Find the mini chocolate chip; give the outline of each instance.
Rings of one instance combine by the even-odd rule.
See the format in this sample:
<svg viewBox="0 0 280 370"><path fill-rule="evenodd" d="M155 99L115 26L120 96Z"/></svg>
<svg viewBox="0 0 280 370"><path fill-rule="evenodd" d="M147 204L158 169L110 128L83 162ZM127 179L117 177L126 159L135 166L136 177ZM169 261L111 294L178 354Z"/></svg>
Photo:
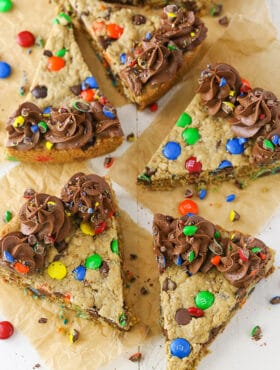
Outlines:
<svg viewBox="0 0 280 370"><path fill-rule="evenodd" d="M31 91L32 94L36 99L43 98L47 97L48 90L46 86L43 85L39 86L41 85L36 85Z"/></svg>
<svg viewBox="0 0 280 370"><path fill-rule="evenodd" d="M103 277L107 277L110 269L108 263L104 261L103 261L101 266L99 270L101 274Z"/></svg>
<svg viewBox="0 0 280 370"><path fill-rule="evenodd" d="M221 144L221 140L218 140L216 143L216 149L218 149L219 148Z"/></svg>
<svg viewBox="0 0 280 370"><path fill-rule="evenodd" d="M81 85L79 84L77 85L75 85L71 87L70 88L71 91L74 95L79 96L81 92Z"/></svg>
<svg viewBox="0 0 280 370"><path fill-rule="evenodd" d="M43 53L43 55L48 57L52 57L53 55L52 51L48 50L44 50Z"/></svg>
<svg viewBox="0 0 280 370"><path fill-rule="evenodd" d="M169 290L170 290L174 291L177 287L177 284L175 282L168 278L167 277L163 283L162 290L166 292Z"/></svg>
<svg viewBox="0 0 280 370"><path fill-rule="evenodd" d="M181 308L177 310L175 316L175 321L180 325L186 325L192 320L192 316L189 313L187 309Z"/></svg>
<svg viewBox="0 0 280 370"><path fill-rule="evenodd" d="M229 20L227 16L223 16L225 17L220 18L218 22L219 22L220 25L224 26L228 26L229 22Z"/></svg>
<svg viewBox="0 0 280 370"><path fill-rule="evenodd" d="M99 36L98 41L99 39L99 42L104 50L106 50L108 46L112 43L112 39L102 36Z"/></svg>
<svg viewBox="0 0 280 370"><path fill-rule="evenodd" d="M139 25L147 23L146 22L146 17L144 15L138 14L134 14L136 15L133 15L132 19L132 23L135 25Z"/></svg>
<svg viewBox="0 0 280 370"><path fill-rule="evenodd" d="M138 257L136 254L130 254L130 260L136 260Z"/></svg>
<svg viewBox="0 0 280 370"><path fill-rule="evenodd" d="M279 304L280 304L280 296L276 296L272 298L271 297L270 303L274 305Z"/></svg>
<svg viewBox="0 0 280 370"><path fill-rule="evenodd" d="M54 245L57 250L59 253L66 249L67 248L67 244L64 240L60 242L55 242Z"/></svg>
<svg viewBox="0 0 280 370"><path fill-rule="evenodd" d="M47 323L48 319L43 317L41 317L38 321L38 323L44 324Z"/></svg>
<svg viewBox="0 0 280 370"><path fill-rule="evenodd" d="M147 289L145 287L141 287L140 291L141 295L147 295L149 293Z"/></svg>

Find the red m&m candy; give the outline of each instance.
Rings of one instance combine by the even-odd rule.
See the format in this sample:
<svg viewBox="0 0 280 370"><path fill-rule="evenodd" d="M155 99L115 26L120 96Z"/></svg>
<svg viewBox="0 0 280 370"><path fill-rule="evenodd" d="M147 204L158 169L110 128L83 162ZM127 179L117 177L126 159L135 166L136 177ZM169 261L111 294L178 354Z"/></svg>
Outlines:
<svg viewBox="0 0 280 370"><path fill-rule="evenodd" d="M19 46L26 48L31 47L35 44L35 38L33 34L31 32L27 31L22 31L17 34L16 40Z"/></svg>
<svg viewBox="0 0 280 370"><path fill-rule="evenodd" d="M186 170L190 173L200 173L202 170L202 163L198 161L196 157L192 156L193 157L190 157L186 160L185 165Z"/></svg>
<svg viewBox="0 0 280 370"><path fill-rule="evenodd" d="M1 321L0 324L0 339L7 339L12 336L14 332L14 328L12 324L8 321Z"/></svg>

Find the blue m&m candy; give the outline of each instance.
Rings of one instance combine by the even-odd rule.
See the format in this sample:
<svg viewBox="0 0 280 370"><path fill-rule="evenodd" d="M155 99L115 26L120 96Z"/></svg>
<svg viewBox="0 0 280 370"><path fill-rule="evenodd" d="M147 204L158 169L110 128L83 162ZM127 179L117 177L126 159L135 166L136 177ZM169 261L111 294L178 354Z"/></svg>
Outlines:
<svg viewBox="0 0 280 370"><path fill-rule="evenodd" d="M93 89L95 88L96 89L98 88L98 84L95 78L91 76L89 77L87 77L82 83L81 88L82 90Z"/></svg>
<svg viewBox="0 0 280 370"><path fill-rule="evenodd" d="M245 150L244 145L248 140L244 138L231 138L233 139L229 139L226 144L226 150L231 154L235 155L242 154L244 151Z"/></svg>
<svg viewBox="0 0 280 370"><path fill-rule="evenodd" d="M182 257L179 255L178 255L175 261L175 264L179 266L181 266L183 262Z"/></svg>
<svg viewBox="0 0 280 370"><path fill-rule="evenodd" d="M275 145L279 145L280 143L279 139L279 135L276 134L271 137L271 142Z"/></svg>
<svg viewBox="0 0 280 370"><path fill-rule="evenodd" d="M0 61L0 78L3 79L9 77L11 73L11 66L7 63L3 61Z"/></svg>
<svg viewBox="0 0 280 370"><path fill-rule="evenodd" d="M72 271L76 280L83 281L85 277L86 273L86 268L84 266L80 265L78 266Z"/></svg>
<svg viewBox="0 0 280 370"><path fill-rule="evenodd" d="M220 81L219 86L222 87L226 86L227 82L225 78L223 76Z"/></svg>
<svg viewBox="0 0 280 370"><path fill-rule="evenodd" d="M170 344L170 351L171 355L177 357L181 359L189 356L191 352L191 346L189 342L186 339L182 338L175 338Z"/></svg>
<svg viewBox="0 0 280 370"><path fill-rule="evenodd" d="M163 156L170 160L175 160L180 156L181 152L181 148L180 144L176 142L171 141L166 143L162 150L162 154L165 155Z"/></svg>
<svg viewBox="0 0 280 370"><path fill-rule="evenodd" d="M152 33L151 32L147 32L145 36L145 40L148 41L150 41L152 37Z"/></svg>
<svg viewBox="0 0 280 370"><path fill-rule="evenodd" d="M232 167L232 163L231 162L227 160L222 160L224 161L221 161L218 167L218 169L222 169Z"/></svg>
<svg viewBox="0 0 280 370"><path fill-rule="evenodd" d="M126 64L127 57L126 53L122 53L120 56L120 60L121 64Z"/></svg>
<svg viewBox="0 0 280 370"><path fill-rule="evenodd" d="M116 114L114 113L114 109L111 107L105 105L102 110L104 114L107 118L112 119L116 118Z"/></svg>
<svg viewBox="0 0 280 370"><path fill-rule="evenodd" d="M7 262L12 263L16 260L14 258L8 251L4 251L3 254L4 258Z"/></svg>

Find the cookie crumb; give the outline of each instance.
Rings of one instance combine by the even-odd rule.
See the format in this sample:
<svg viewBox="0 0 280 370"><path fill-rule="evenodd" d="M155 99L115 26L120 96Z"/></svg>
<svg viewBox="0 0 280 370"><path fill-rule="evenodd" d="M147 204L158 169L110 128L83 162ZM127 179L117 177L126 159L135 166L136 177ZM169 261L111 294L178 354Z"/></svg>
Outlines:
<svg viewBox="0 0 280 370"><path fill-rule="evenodd" d="M131 362L139 362L141 360L142 356L143 355L139 352L136 352L136 353L130 356L129 359Z"/></svg>

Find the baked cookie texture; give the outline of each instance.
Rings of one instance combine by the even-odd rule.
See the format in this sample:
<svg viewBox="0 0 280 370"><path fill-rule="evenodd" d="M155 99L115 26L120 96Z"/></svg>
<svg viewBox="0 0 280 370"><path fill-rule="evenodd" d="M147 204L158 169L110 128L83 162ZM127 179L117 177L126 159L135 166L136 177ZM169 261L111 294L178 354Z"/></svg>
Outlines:
<svg viewBox="0 0 280 370"><path fill-rule="evenodd" d="M180 184L196 184L200 185L230 180L234 180L243 188L249 180L253 180L261 176L278 173L280 169L280 148L279 144L280 130L280 107L278 98L271 92L260 88L251 88L248 82L240 77L239 73L229 64L219 63L208 67L201 73L197 94L187 108L178 119L175 125L147 164L143 172L138 178L138 182L152 189L168 189Z"/></svg>
<svg viewBox="0 0 280 370"><path fill-rule="evenodd" d="M102 93L99 88L97 80L92 76L83 58L75 39L71 18L64 13L60 13L56 18L37 69L29 92L24 103L19 106L7 123L8 139L6 143L7 158L28 162L49 162L60 163L91 158L105 154L116 149L123 142L123 133L118 119L116 110Z"/></svg>
<svg viewBox="0 0 280 370"><path fill-rule="evenodd" d="M81 20L92 39L93 46L107 66L110 72L120 85L121 90L130 101L137 104L140 109L144 109L148 105L154 102L168 91L186 72L189 68L191 63L201 44L206 37L207 29L199 17L192 12L173 4L164 7L161 16L144 8L136 8L105 3L101 1L79 0L70 0L73 9Z"/></svg>
<svg viewBox="0 0 280 370"><path fill-rule="evenodd" d="M237 310L242 307L258 282L273 271L274 252L260 240L249 235L243 234L237 231L227 231L205 219L199 216L184 216L178 219L156 213L153 225L154 249L160 272L161 300L161 324L166 340L167 370L191 370L195 369L202 357L208 353L208 346L225 327Z"/></svg>
<svg viewBox="0 0 280 370"><path fill-rule="evenodd" d="M69 180L62 190L60 198L47 194L37 193L31 189L27 189L24 194L26 202L20 209L16 217L1 230L0 249L0 276L6 282L27 290L36 295L57 303L76 312L77 316L88 319L92 319L112 325L121 330L128 330L135 321L124 303L122 272L122 245L118 221L119 214L114 194L107 180L94 174L86 175L82 173L76 173Z"/></svg>

